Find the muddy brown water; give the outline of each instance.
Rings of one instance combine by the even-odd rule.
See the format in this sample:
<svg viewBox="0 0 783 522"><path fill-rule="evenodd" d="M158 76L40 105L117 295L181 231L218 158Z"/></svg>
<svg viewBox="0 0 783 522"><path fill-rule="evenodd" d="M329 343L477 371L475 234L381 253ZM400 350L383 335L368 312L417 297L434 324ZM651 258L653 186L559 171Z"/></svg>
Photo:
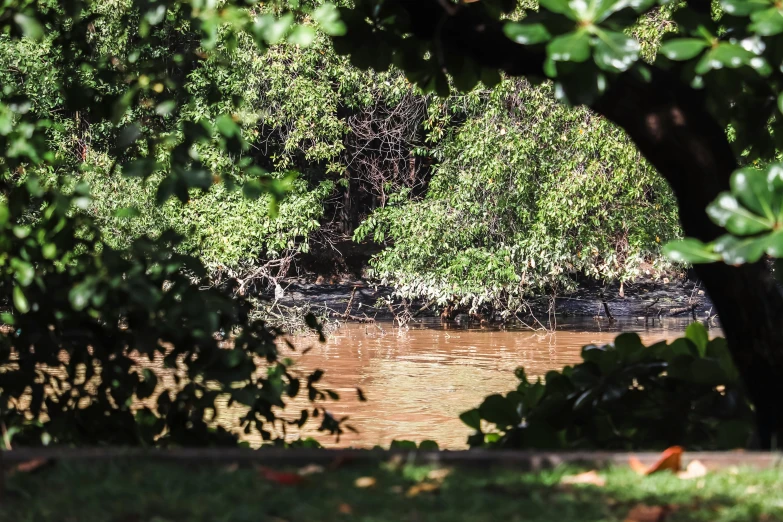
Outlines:
<svg viewBox="0 0 783 522"><path fill-rule="evenodd" d="M360 433L345 433L338 442L327 435L317 433L314 428L304 429L303 436L314 436L327 447L359 447L388 446L392 440L436 440L442 448L465 449L469 430L458 418L459 414L479 404L486 395L508 392L518 385L513 371L522 365L530 377L541 376L548 371L579 362L581 348L588 344L607 344L622 332L637 331L645 343L674 339L682 335L689 321L684 319L667 319L648 327L633 320L620 321L609 328L590 319L562 323L552 333L512 330L451 328L435 323L419 324L406 329L395 328L388 324L366 325L346 324L333 333L323 345L310 337L293 338L295 346L311 349L305 354L292 356L299 371L304 373L317 369L325 370L323 385L339 393L341 400L328 403L327 409L337 418L349 417L348 422ZM308 403L298 399L286 408L293 414ZM367 402L359 402L356 387L363 389ZM720 335L719 330L713 328L711 335Z"/></svg>

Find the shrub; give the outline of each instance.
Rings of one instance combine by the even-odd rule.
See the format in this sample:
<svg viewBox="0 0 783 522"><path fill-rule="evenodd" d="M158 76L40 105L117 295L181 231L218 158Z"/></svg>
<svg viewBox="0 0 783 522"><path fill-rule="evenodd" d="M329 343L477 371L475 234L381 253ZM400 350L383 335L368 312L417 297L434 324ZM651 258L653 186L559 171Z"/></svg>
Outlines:
<svg viewBox="0 0 783 522"><path fill-rule="evenodd" d="M707 332L700 323L692 323L686 333L686 337L645 347L636 333L622 334L611 345L601 346L588 345L582 349L583 363L547 373L545 378L531 382L522 368L516 371L521 384L506 395L490 395L478 408L462 413L461 420L477 431L467 440L472 447L556 449L661 449L677 444L692 450L732 449L747 446L753 427L753 415L723 338L708 340Z"/></svg>

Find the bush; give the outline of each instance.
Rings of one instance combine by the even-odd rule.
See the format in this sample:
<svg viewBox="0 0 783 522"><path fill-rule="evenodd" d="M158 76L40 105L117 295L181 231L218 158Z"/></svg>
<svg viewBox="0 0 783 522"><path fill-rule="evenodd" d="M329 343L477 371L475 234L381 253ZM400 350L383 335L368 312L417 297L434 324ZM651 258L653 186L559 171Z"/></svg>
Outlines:
<svg viewBox="0 0 783 522"><path fill-rule="evenodd" d="M444 304L456 299L472 309L484 304L503 310L524 309L524 297L537 292L572 290L580 277L596 280L628 280L643 275L653 275L669 267L660 254L660 242L680 235L672 192L621 131L585 109L567 108L557 103L550 87L535 87L523 81L508 80L491 90L480 89L431 104L425 126L434 142L429 152L440 161L425 196L399 193L387 207L376 210L356 231L356 240L370 239L388 246L372 262L375 275L394 283L404 297L425 296Z"/></svg>
<svg viewBox="0 0 783 522"><path fill-rule="evenodd" d="M238 443L236 420L222 426L218 413L222 403L237 404L244 412L240 421L246 433L253 432L265 440L284 442L285 421L277 417L286 397L296 397L305 386L311 402L327 398L315 387L323 372L315 372L303 382L289 371L289 363L279 359L276 338L279 332L249 318L250 306L212 289L200 290L207 271L197 259L176 252L180 238L169 230L154 240L146 236L134 240L120 251L102 242L99 228L91 218L78 210L90 204L86 186L80 183L70 195L43 189L33 177L9 193L7 206L0 207L0 261L2 294L10 295L16 314L4 313L2 319L12 329L0 338L0 421L7 432L6 440L25 444L234 445ZM339 433L341 424L315 405L313 415L322 415L323 429ZM312 413L304 409L289 423L302 426Z"/></svg>
<svg viewBox="0 0 783 522"><path fill-rule="evenodd" d="M472 447L556 449L662 449L676 444L692 450L734 449L748 445L753 426L753 415L723 338L708 340L707 332L700 323L692 323L684 337L671 343L663 342L645 348L637 334L621 334L612 345L583 347L581 364L547 373L543 380L530 381L521 367L516 373L521 383L516 390L504 395L489 395L479 407L462 414L461 420L477 431L467 440Z"/></svg>

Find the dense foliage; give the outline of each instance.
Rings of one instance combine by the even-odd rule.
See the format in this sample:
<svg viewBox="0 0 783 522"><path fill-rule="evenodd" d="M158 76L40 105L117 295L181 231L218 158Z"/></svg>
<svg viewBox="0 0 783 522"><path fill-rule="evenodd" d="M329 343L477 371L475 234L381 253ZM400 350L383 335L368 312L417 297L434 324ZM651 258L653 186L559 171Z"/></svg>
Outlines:
<svg viewBox="0 0 783 522"><path fill-rule="evenodd" d="M733 449L745 447L749 442L753 427L752 412L723 338L710 339L701 323L692 323L684 337L671 343L663 341L645 348L637 334L621 334L612 345L583 347L583 363L550 372L544 378L531 382L521 367L517 372L520 383L517 389L505 395L488 396L480 406L461 415L462 420L477 432L468 439L471 446L549 449L597 448L619 450L664 448L679 444L691 450Z"/></svg>
<svg viewBox="0 0 783 522"><path fill-rule="evenodd" d="M618 129L590 112L559 106L551 89L513 80L443 99L422 94L399 72L361 71L336 54L323 30L308 35L307 44L293 37L261 52L251 36L239 33L234 41L218 34L213 52L179 78L188 103L151 105L147 101L131 108L124 120L154 124L161 132L172 133L184 122L206 118L214 122L227 110L232 113L241 150L227 153L218 143L198 144L201 161L214 173L242 186L249 177L239 158L285 179L289 193L274 219L268 218L269 196L249 200L219 184L205 194L191 189L187 205L173 200L159 207L155 200L162 172L145 179L117 176L111 169L118 158L112 126L85 113L61 113L57 87L62 71L48 41L3 39L0 76L35 101L31 110L62 125L51 137L56 151L91 185L94 198L89 208L110 245L123 248L134 238L172 228L185 237L179 249L199 256L214 276L277 277L290 272L295 253L323 249L345 237L378 241L387 248L373 263L374 274L396 286L407 297L429 296L444 303L456 297L469 305L484 303L515 310L527 293L572 288L577 278L626 279L663 267L658 244L679 234L670 191ZM101 17L92 34L92 43L104 53L127 54L132 41L122 27L130 2L98 5ZM165 23L166 40L150 45L148 52L155 57L187 43L186 35ZM651 47L660 35L661 18L649 17L635 29ZM279 10L275 5L252 8L262 18ZM293 169L300 173L295 182L288 173Z"/></svg>
<svg viewBox="0 0 783 522"><path fill-rule="evenodd" d="M469 308L486 303L497 309L516 310L523 306L524 297L532 292L572 289L579 277L603 280L626 280L665 268L658 255L659 242L677 235L677 219L670 190L622 133L603 119L586 110L570 109L557 103L549 87L534 87L522 81L507 80L491 90L477 89L468 94L431 103L426 124L430 135L442 136L430 150L439 160L425 197L408 199L401 193L384 208L376 210L355 232L358 239L372 238L390 245L372 263L379 277L394 281L405 296L436 298L442 305L456 298ZM455 119L463 121L458 125L448 124Z"/></svg>
<svg viewBox="0 0 783 522"><path fill-rule="evenodd" d="M239 428L262 439L286 443L286 426L302 426L311 416L319 417L320 429L339 434L342 425L315 402L338 395L314 388L323 372L299 376L279 354L279 332L250 317L248 304L213 289L204 291L207 273L199 259L181 253L180 237L172 230L106 241L105 224L94 218L95 203L84 180L95 181L99 164L85 161L90 154L100 155L108 167L101 172L110 181L121 173L155 183L154 200L162 205L173 196L185 204L194 190L206 191L218 180L230 191L241 178L246 197L269 196L261 209L275 208L291 179L268 174L243 153L248 147L231 112L236 98L199 97L188 91L186 83L208 54L215 60L215 72L226 66L221 50L249 37L260 50L284 37L300 42L313 34L312 27L294 24L293 14L255 16L244 6L194 1L143 4L75 1L30 3L0 7L0 41L6 50L26 49L30 52L7 54L0 99L0 168L2 172L0 215L0 298L6 310L2 317L6 327L0 341L0 419L4 444L90 443L187 445L238 444ZM280 416L286 399L306 390L311 405L287 419ZM311 13L327 30L340 31L333 7L326 5ZM222 409L234 407L242 421L223 424ZM118 215L131 218L138 211L126 207ZM41 81L25 82L29 74Z"/></svg>

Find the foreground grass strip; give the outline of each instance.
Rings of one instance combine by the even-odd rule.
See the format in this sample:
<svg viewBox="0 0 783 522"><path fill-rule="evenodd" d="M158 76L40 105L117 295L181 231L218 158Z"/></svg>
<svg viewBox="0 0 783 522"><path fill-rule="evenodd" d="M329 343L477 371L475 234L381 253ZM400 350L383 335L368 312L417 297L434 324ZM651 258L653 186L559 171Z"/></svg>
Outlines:
<svg viewBox="0 0 783 522"><path fill-rule="evenodd" d="M187 466L120 459L109 462L60 462L35 472L16 472L7 477L7 493L0 509L0 521L72 522L287 521L484 521L668 521L783 521L783 471L776 469L757 471L730 469L712 472L698 479L683 480L668 472L642 478L630 470L617 468L597 472L605 482L581 484L564 484L562 478L585 470L568 466L535 474L509 470L436 468L389 463L345 465L335 470L319 466L259 471L253 467L225 466ZM302 476L302 481L276 480L293 474Z"/></svg>

